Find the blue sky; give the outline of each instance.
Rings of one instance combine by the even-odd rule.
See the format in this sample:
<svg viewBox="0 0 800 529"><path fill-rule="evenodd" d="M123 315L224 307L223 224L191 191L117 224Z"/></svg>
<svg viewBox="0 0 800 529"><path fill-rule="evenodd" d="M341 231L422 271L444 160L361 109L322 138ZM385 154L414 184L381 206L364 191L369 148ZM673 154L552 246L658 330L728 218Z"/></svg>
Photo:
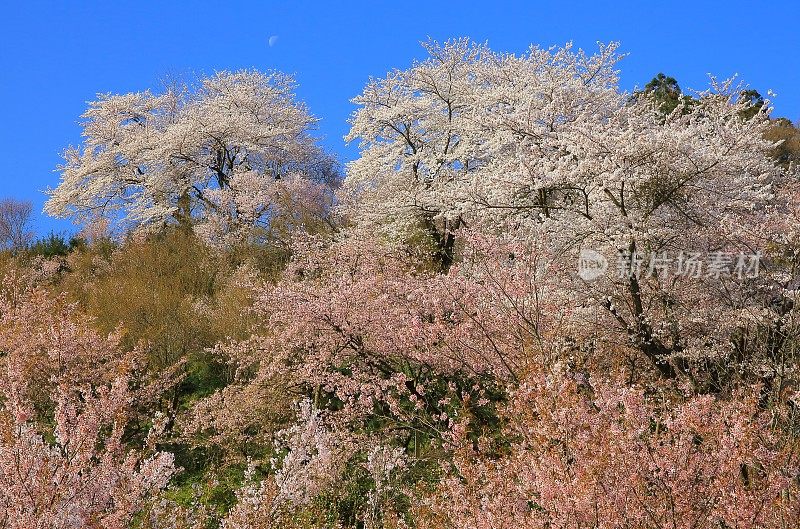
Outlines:
<svg viewBox="0 0 800 529"><path fill-rule="evenodd" d="M772 88L776 115L800 120L800 0L687 2L677 6L667 2L625 1L613 2L570 0L560 2L448 1L360 2L312 1L280 2L255 1L169 2L119 2L7 3L3 12L3 38L0 47L0 96L3 103L0 151L5 170L0 174L0 195L32 200L40 212L45 197L40 191L58 184L57 166L63 147L80 142L79 116L98 92L127 92L159 87L159 80L241 68L276 69L297 75L299 95L319 119L324 144L346 162L357 154L355 146L346 147L342 139L348 128L346 120L354 108L348 101L359 93L369 76L381 76L394 67L405 68L424 54L418 43L430 37L440 40L463 36L486 42L497 51L523 52L531 43L547 46L573 41L576 46L591 50L597 41L617 40L629 55L621 64L623 89L641 86L660 71L677 78L682 88L705 88L708 72L724 78L734 74L763 93ZM69 222L51 220L40 214L36 221L37 232L74 230Z"/></svg>

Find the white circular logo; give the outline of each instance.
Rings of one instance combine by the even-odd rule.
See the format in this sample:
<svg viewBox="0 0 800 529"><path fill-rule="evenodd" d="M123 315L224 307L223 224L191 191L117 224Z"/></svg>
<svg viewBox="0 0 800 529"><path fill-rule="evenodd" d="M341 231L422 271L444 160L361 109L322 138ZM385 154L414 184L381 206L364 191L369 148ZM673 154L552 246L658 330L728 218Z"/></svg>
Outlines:
<svg viewBox="0 0 800 529"><path fill-rule="evenodd" d="M597 279L605 273L608 267L608 263L605 257L596 251L589 249L582 249L579 256L578 269L578 274L583 280L590 281Z"/></svg>

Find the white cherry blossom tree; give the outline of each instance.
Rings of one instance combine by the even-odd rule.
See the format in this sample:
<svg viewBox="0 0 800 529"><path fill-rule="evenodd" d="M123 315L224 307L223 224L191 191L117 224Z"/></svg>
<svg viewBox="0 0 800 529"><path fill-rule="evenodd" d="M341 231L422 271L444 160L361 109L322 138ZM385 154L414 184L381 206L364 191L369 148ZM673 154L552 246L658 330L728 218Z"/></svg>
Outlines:
<svg viewBox="0 0 800 529"><path fill-rule="evenodd" d="M104 94L91 104L83 116L83 146L66 149L60 185L51 192L45 210L52 215L86 220L99 214L118 219L126 226L141 230L156 229L172 223L192 224L200 234L213 241L252 236L256 227L269 228L270 220L283 212L283 205L299 203L287 194L319 195L319 187L330 184L335 177L335 162L318 147L310 133L316 121L304 104L294 99L294 79L281 73L241 72L222 72L202 80L195 91L186 86L155 94L149 91L119 95Z"/></svg>
<svg viewBox="0 0 800 529"><path fill-rule="evenodd" d="M725 276L680 277L650 265L656 256L677 260L683 252L703 255L781 253L792 231L789 210L797 180L769 157L774 144L764 138L769 126L769 102L756 108L733 81L712 81L710 89L684 101L665 117L656 99L646 94L630 95L619 88L616 68L620 60L616 44L603 45L592 55L566 47L546 49L534 47L522 55L500 54L463 40L426 44L429 57L404 71L393 71L384 79L372 80L354 102L358 105L348 139L359 141L361 156L348 166L343 195L346 211L361 225L373 225L403 239L421 226L435 242L443 271L448 269L454 257L456 231L460 226L542 244L560 261L551 267L563 274L562 287L573 296L580 328L586 329L587 318L605 327L614 326L668 378L687 368L678 357L734 354L729 338L743 327L742 312L762 312L767 282L780 295L781 285L774 265L748 283L731 281L734 262ZM605 276L590 284L574 274L581 249L588 249L606 257L610 267ZM638 269L616 274L617 256L632 256ZM771 326L784 315L769 309L758 325ZM693 314L700 306L707 316L701 325Z"/></svg>

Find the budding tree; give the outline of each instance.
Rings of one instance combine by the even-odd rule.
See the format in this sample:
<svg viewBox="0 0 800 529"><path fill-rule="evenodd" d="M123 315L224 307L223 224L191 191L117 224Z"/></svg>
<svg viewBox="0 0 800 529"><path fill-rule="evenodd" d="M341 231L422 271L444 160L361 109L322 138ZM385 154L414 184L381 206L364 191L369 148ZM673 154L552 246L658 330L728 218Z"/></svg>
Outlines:
<svg viewBox="0 0 800 529"><path fill-rule="evenodd" d="M32 205L30 202L11 199L2 199L0 202L0 248L7 248L13 250L19 250L24 248L29 244L33 237L33 233L30 229L32 210Z"/></svg>
<svg viewBox="0 0 800 529"><path fill-rule="evenodd" d="M50 214L63 217L73 216L80 222L101 214L121 219L128 227L151 230L171 223L194 223L196 230L210 240L253 236L255 228L269 229L270 221L288 206L301 207L296 195L319 196L318 186L334 179L334 164L315 143L309 132L316 122L302 103L293 98L294 80L280 73L242 72L222 72L202 80L196 90L185 87L156 94L149 91L120 95L102 94L83 115L83 146L66 149L59 187L51 191L45 209Z"/></svg>

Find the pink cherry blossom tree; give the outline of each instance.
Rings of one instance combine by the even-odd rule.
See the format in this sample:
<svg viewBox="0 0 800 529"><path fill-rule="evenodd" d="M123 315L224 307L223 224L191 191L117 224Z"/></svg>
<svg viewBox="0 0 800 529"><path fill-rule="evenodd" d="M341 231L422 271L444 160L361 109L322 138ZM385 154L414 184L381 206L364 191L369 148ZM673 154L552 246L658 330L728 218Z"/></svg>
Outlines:
<svg viewBox="0 0 800 529"><path fill-rule="evenodd" d="M133 449L125 443L126 428L133 414L137 393L130 390L131 362L124 360L115 336L103 338L89 328L85 318L62 300L49 298L43 291L19 292L0 299L0 428L0 528L129 527L132 519L163 489L174 472L172 454L156 451L157 426L152 428L144 448Z"/></svg>
<svg viewBox="0 0 800 529"><path fill-rule="evenodd" d="M766 413L758 408L758 392L745 391L727 402L708 396L673 399L664 394L647 396L642 388L627 387L612 380L589 379L564 371L534 376L521 385L508 408L510 435L515 441L509 454L498 461L473 443L465 443L460 426L453 429L457 454L455 475L441 484L438 497L430 504L443 527L510 528L576 528L581 527L694 528L730 527L751 528L791 528L800 514L800 484L798 480L797 437L786 429L785 415Z"/></svg>

